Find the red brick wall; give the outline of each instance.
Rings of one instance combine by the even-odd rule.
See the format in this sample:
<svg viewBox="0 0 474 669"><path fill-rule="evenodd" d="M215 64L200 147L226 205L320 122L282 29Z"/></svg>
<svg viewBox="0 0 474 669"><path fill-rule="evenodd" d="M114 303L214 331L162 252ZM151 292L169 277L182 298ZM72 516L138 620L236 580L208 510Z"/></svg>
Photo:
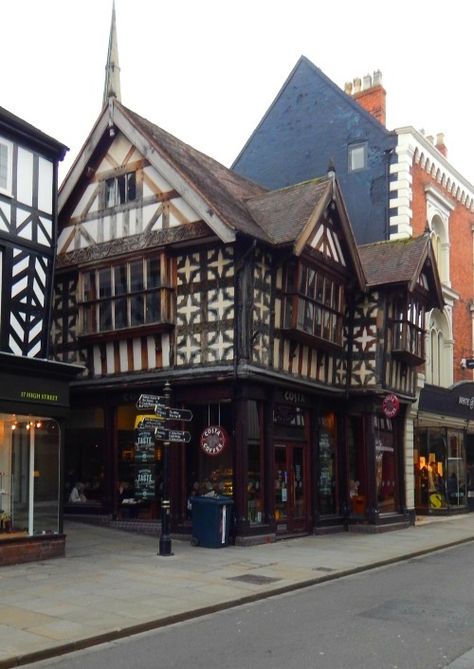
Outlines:
<svg viewBox="0 0 474 669"><path fill-rule="evenodd" d="M357 93L353 94L353 99L385 126L386 124L386 90L380 85L378 85Z"/></svg>
<svg viewBox="0 0 474 669"><path fill-rule="evenodd" d="M27 562L44 560L56 557L63 557L65 553L65 535L43 535L36 537L31 537L7 538L0 540L0 566L10 565Z"/></svg>
<svg viewBox="0 0 474 669"><path fill-rule="evenodd" d="M462 370L460 364L461 359L467 357L473 357L472 344L472 333L470 305L474 298L473 234L471 229L474 222L474 215L450 195L434 178L429 175L418 165L414 165L412 169L412 191L413 231L416 236L423 234L426 226L426 199L424 189L426 185L432 185L448 199L455 207L450 216L449 232L450 236L450 270L451 288L459 294L459 300L455 301L453 312L454 362L454 381L467 380L473 380L473 370Z"/></svg>

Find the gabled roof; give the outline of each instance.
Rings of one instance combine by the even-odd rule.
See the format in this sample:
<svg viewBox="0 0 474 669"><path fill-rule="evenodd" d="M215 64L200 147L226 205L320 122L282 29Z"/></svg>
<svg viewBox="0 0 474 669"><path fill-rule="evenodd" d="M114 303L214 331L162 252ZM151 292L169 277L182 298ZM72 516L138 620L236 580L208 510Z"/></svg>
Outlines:
<svg viewBox="0 0 474 669"><path fill-rule="evenodd" d="M59 161L63 159L68 149L68 147L43 132L19 117L2 107L0 107L0 129L2 130L24 138L26 142L33 143L37 146L39 151Z"/></svg>
<svg viewBox="0 0 474 669"><path fill-rule="evenodd" d="M112 128L118 128L169 182L189 203L216 234L226 243L235 240L235 233L239 231L268 242L267 234L252 219L243 202L247 198L264 193L265 189L237 174L125 107L114 98L110 98L108 107L103 110L62 185L59 194L59 211L61 211L84 175L91 157Z"/></svg>
<svg viewBox="0 0 474 669"><path fill-rule="evenodd" d="M368 287L387 285L405 284L411 293L415 288L420 275L423 270L427 271L432 283L430 287L430 301L431 307L442 308L444 301L442 295L442 290L430 238L427 233L419 237L380 242L359 246L359 252L366 276Z"/></svg>

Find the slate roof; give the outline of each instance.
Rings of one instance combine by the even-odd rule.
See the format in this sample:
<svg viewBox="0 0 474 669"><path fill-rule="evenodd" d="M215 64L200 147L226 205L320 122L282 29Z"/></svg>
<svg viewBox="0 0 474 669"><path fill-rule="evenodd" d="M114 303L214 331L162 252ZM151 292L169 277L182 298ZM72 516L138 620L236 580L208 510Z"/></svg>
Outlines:
<svg viewBox="0 0 474 669"><path fill-rule="evenodd" d="M267 233L253 220L244 204L244 200L265 193L266 189L232 171L208 156L195 149L119 103L115 102L129 119L149 140L153 147L169 161L192 186L196 188L209 204L211 208L216 210L230 227L263 240L269 241Z"/></svg>
<svg viewBox="0 0 474 669"><path fill-rule="evenodd" d="M8 129L18 135L22 135L30 142L34 142L39 146L41 151L45 152L49 155L51 154L56 160L62 160L68 150L68 147L40 130L26 121L4 108L0 106L0 125Z"/></svg>
<svg viewBox="0 0 474 669"><path fill-rule="evenodd" d="M359 252L369 286L394 283L408 283L412 281L415 275L419 274L422 265L427 256L430 240L428 235L418 237L391 241L378 242L359 246Z"/></svg>
<svg viewBox="0 0 474 669"><path fill-rule="evenodd" d="M399 240L379 242L358 246L359 253L367 280L368 287L374 286L406 283L409 290L413 290L426 261L430 260L429 266L433 281L432 290L430 290L431 306L441 307L443 303L441 287L432 251L430 238L428 233L418 237Z"/></svg>
<svg viewBox="0 0 474 669"><path fill-rule="evenodd" d="M331 184L329 178L323 178L302 183L291 187L269 192L247 200L247 207L254 220L258 223L260 227L264 228L274 244L281 244L293 242L298 238L308 222L315 209L327 194Z"/></svg>

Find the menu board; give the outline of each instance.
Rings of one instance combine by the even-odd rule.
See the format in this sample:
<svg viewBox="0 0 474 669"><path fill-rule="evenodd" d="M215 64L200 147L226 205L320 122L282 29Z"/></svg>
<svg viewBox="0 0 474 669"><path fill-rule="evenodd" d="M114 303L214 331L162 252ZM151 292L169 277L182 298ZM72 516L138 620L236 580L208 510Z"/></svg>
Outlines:
<svg viewBox="0 0 474 669"><path fill-rule="evenodd" d="M155 468L154 464L149 466L137 466L135 470L134 489L136 499L149 500L153 500L155 497Z"/></svg>
<svg viewBox="0 0 474 669"><path fill-rule="evenodd" d="M135 462L140 463L150 463L154 462L155 456L155 445L154 430L140 429L136 431L135 450Z"/></svg>

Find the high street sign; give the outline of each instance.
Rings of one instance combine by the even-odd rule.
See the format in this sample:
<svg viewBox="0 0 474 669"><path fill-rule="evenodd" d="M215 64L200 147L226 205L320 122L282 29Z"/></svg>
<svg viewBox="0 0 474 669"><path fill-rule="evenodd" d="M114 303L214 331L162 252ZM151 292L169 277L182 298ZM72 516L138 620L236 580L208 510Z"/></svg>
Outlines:
<svg viewBox="0 0 474 669"><path fill-rule="evenodd" d="M137 427L141 430L153 430L163 425L163 420L158 417L145 416L140 422Z"/></svg>
<svg viewBox="0 0 474 669"><path fill-rule="evenodd" d="M191 435L188 431L174 430L170 430L163 427L157 427L155 430L155 439L162 441L176 442L180 442L189 443L191 439Z"/></svg>

